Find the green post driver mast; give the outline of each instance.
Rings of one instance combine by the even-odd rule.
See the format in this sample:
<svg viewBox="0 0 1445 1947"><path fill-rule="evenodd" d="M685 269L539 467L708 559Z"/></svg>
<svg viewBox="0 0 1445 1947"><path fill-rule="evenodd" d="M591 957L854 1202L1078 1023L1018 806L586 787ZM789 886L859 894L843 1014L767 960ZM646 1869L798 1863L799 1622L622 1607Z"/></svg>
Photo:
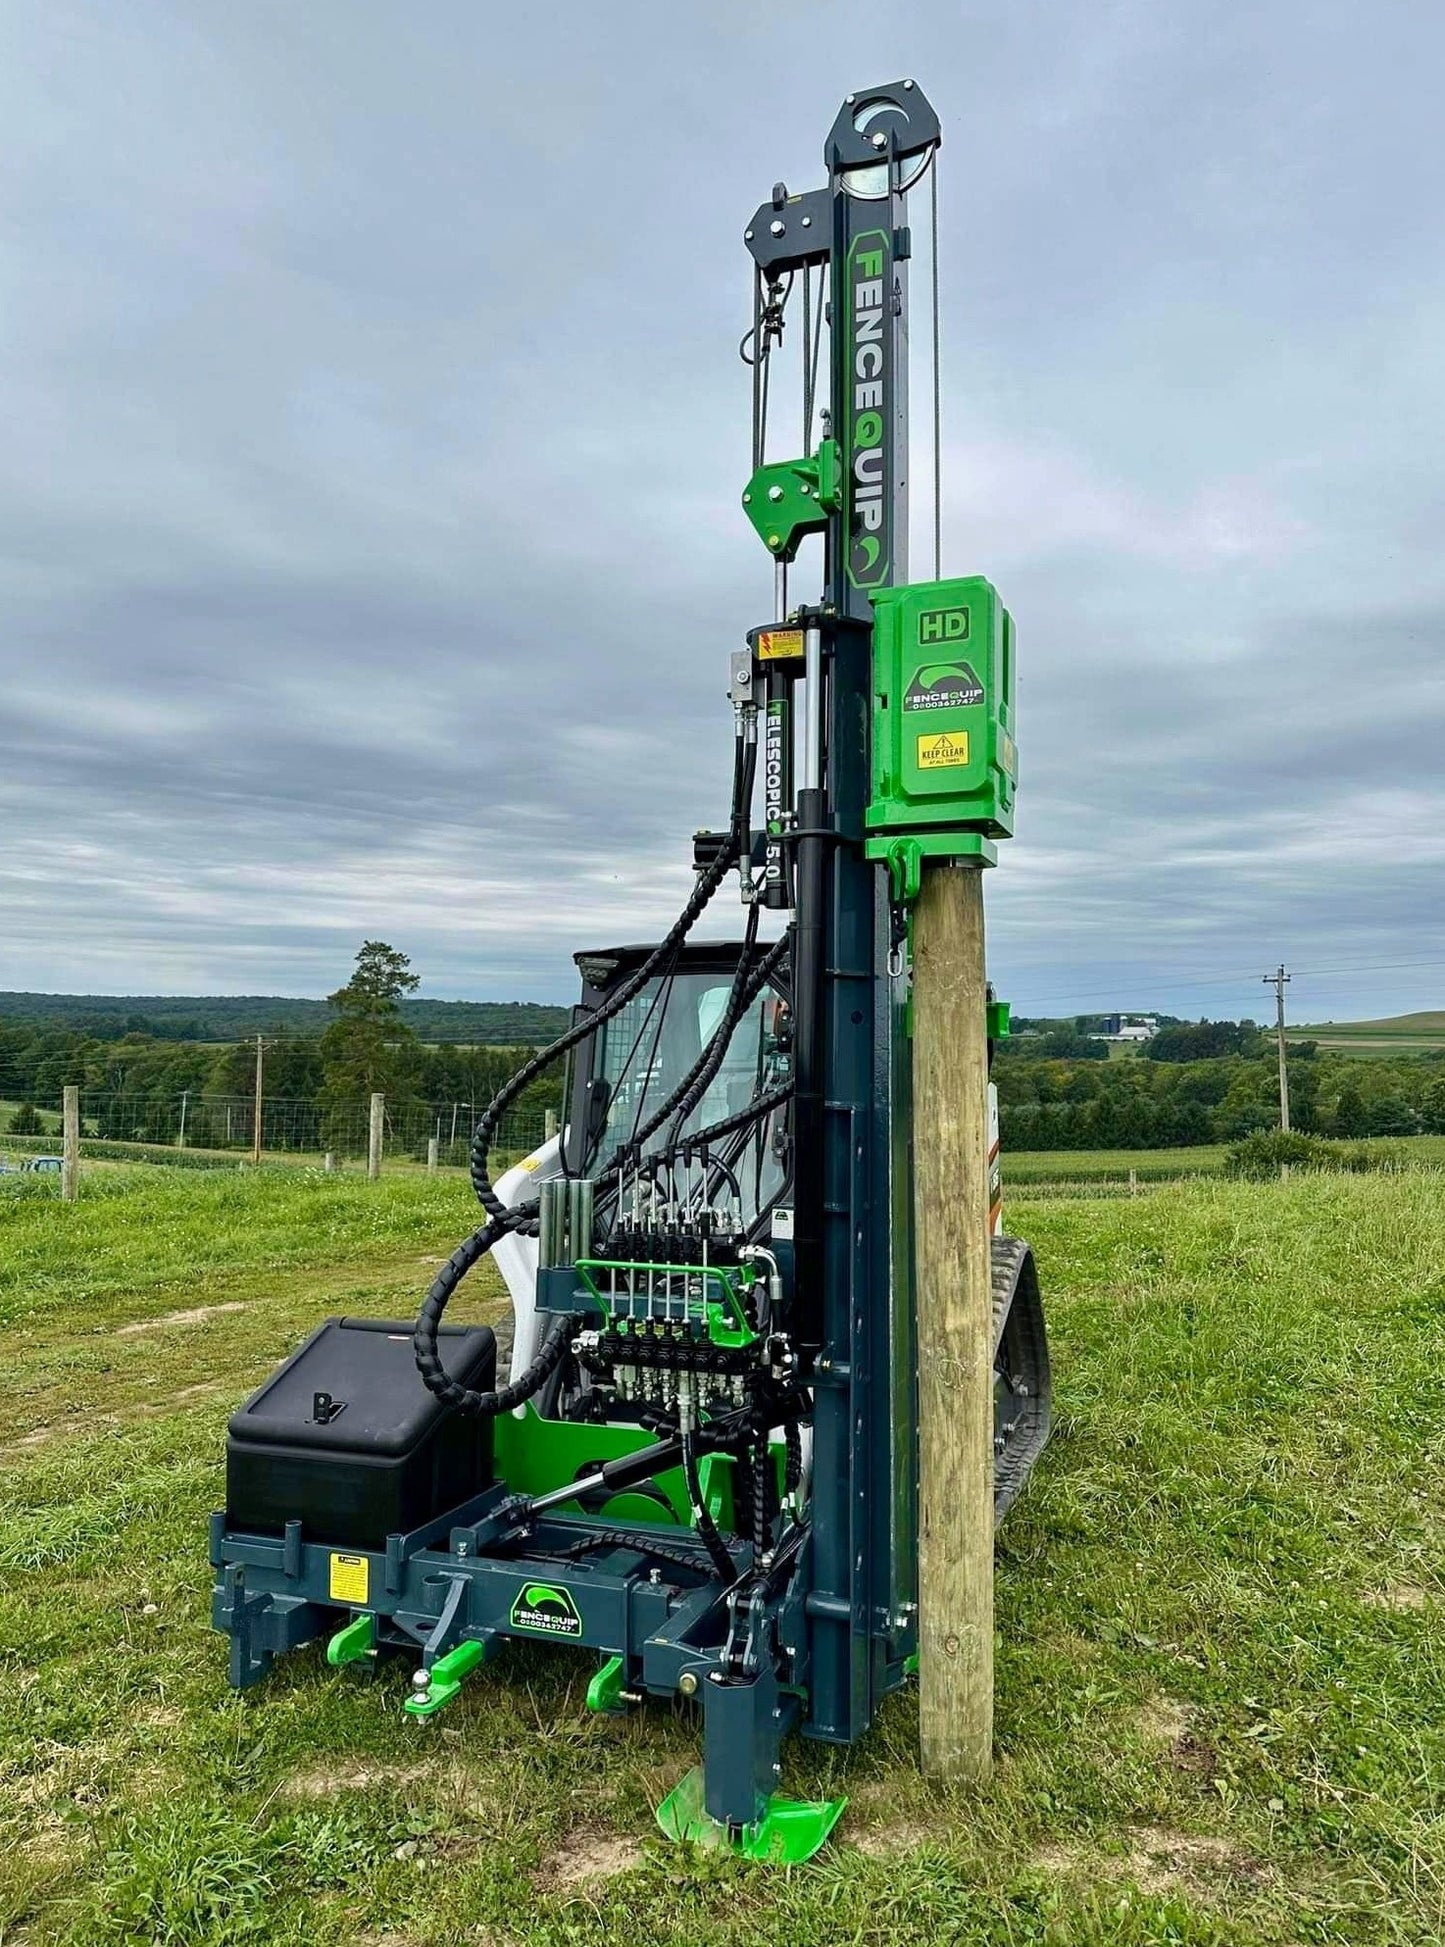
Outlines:
<svg viewBox="0 0 1445 1947"><path fill-rule="evenodd" d="M433 1281L415 1325L330 1319L231 1420L226 1509L212 1518L213 1621L230 1636L233 1684L259 1681L277 1654L322 1636L336 1666L406 1651L416 1666L408 1711L430 1717L509 1639L548 1639L597 1657L588 1704L609 1711L676 1694L700 1705L704 1763L658 1807L662 1830L768 1858L805 1859L823 1843L842 1806L788 1800L778 1791L785 1733L851 1744L912 1669L917 1647L917 1378L913 1296L908 914L928 860L992 857L1014 822L1013 639L1008 615L983 579L907 584L907 198L936 163L940 127L920 88L906 80L849 96L826 139L827 185L796 197L779 184L744 232L753 263L753 468L743 507L775 564L775 612L728 661L735 736L731 814L726 829L694 835L695 890L662 942L578 953L583 990L572 1028L514 1075L477 1124L470 1172L485 1218ZM1037 1279L1027 1245L995 1237L995 1511L1002 1517L1048 1435L1049 1373ZM503 1113L548 1063L567 1062L564 1132L494 1184L488 1158ZM510 1375L498 1385L494 1333L443 1321L469 1269L494 1250L514 1300ZM769 382L790 313L801 321L804 457L767 459ZM746 918L740 943L694 942L693 923L734 873ZM817 597L790 604L787 581L818 557ZM753 814L761 742L762 819Z"/></svg>

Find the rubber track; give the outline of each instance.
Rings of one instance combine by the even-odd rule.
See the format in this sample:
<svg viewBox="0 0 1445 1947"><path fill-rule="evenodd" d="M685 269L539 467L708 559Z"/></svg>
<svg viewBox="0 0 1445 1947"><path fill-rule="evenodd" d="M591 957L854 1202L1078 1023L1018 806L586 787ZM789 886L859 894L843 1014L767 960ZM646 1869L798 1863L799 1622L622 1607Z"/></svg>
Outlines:
<svg viewBox="0 0 1445 1947"><path fill-rule="evenodd" d="M1036 1267L1030 1246L1022 1240L999 1236L991 1238L991 1273L995 1372L1002 1371L1007 1381L1020 1382L1029 1389L1022 1397L1009 1386L1004 1396L1015 1421L1003 1452L997 1456L995 1468L995 1524L1000 1523L1017 1497L1047 1441L1051 1415L1051 1381L1044 1315Z"/></svg>

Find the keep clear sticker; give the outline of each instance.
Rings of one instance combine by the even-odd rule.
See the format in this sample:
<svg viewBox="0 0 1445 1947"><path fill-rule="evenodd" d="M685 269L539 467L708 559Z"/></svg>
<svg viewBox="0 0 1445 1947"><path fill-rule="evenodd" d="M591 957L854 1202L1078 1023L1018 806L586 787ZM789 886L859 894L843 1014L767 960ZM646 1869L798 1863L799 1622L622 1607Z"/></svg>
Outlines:
<svg viewBox="0 0 1445 1947"><path fill-rule="evenodd" d="M921 735L917 739L917 764L921 769L963 767L969 763L969 737L967 731Z"/></svg>
<svg viewBox="0 0 1445 1947"><path fill-rule="evenodd" d="M348 1604L365 1604L369 1599L369 1563L366 1556L342 1553L331 1553L329 1561L329 1593L332 1600Z"/></svg>

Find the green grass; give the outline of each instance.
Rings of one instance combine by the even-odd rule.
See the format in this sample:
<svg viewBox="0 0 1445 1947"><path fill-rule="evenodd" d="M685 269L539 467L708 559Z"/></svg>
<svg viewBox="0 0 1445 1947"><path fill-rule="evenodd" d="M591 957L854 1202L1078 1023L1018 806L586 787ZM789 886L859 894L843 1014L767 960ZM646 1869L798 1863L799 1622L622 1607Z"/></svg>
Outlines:
<svg viewBox="0 0 1445 1947"><path fill-rule="evenodd" d="M559 1648L513 1646L428 1730L401 1717L406 1668L354 1685L305 1651L244 1697L226 1690L224 1641L209 1630L205 1519L222 1494L221 1431L233 1402L327 1311L402 1315L471 1215L456 1179L395 1178L376 1185L276 1171L219 1179L149 1169L87 1186L81 1204L0 1200L0 1318L6 1325L7 1386L0 1398L0 1940L8 1947L102 1947L112 1942L591 1947L934 1947L1365 1947L1445 1938L1445 1644L1441 1574L1445 1185L1437 1175L1164 1185L1140 1201L1040 1200L1027 1210L1051 1315L1059 1431L999 1543L997 1774L983 1797L936 1789L918 1777L914 1696L898 1695L855 1751L791 1744L786 1785L851 1795L838 1843L791 1874L671 1849L650 1837L650 1807L696 1756L688 1711L651 1706L619 1722L585 1713L586 1661ZM474 1311L498 1304L496 1283L481 1286Z"/></svg>
<svg viewBox="0 0 1445 1947"><path fill-rule="evenodd" d="M1287 1038L1292 1040L1313 1039L1330 1052L1363 1056L1424 1053L1445 1051L1445 1012L1436 1010L1417 1012L1370 1021L1301 1025L1288 1030Z"/></svg>

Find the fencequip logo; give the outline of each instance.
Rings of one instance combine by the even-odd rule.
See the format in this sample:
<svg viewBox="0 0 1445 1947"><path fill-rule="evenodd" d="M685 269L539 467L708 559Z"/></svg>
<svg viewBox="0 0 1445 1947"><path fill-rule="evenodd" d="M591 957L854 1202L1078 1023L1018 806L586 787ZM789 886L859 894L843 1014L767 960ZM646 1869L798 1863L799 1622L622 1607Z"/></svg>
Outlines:
<svg viewBox="0 0 1445 1947"><path fill-rule="evenodd" d="M581 1637L583 1620L568 1590L534 1581L522 1587L513 1603L508 1624L513 1629L563 1639Z"/></svg>
<svg viewBox="0 0 1445 1947"><path fill-rule="evenodd" d="M892 483L888 476L889 442L885 436L891 409L891 370L887 352L886 307L891 300L891 247L889 235L882 229L859 234L849 250L847 283L849 382L851 386L847 433L849 533L849 578L855 587L872 588L886 583L890 566L890 500Z"/></svg>

